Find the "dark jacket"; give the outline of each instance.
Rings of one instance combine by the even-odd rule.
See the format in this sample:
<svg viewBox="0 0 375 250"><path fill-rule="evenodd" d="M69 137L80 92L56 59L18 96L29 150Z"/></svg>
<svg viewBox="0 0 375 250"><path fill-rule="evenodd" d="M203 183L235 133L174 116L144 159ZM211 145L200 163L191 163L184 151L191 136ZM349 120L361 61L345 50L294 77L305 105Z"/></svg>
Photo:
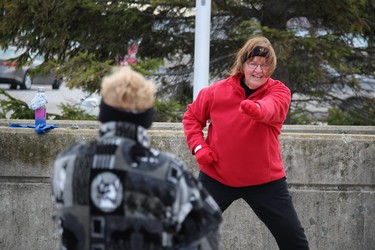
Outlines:
<svg viewBox="0 0 375 250"><path fill-rule="evenodd" d="M52 178L52 192L57 205L55 219L60 221L63 230L62 243L68 249L90 249L94 246L105 246L105 249L218 249L219 242L218 235L219 225L222 219L218 206L187 169L184 163L173 154L161 152L149 146L150 141L146 130L142 127L123 122L108 122L101 127L100 136L97 140L89 143L83 142L70 146L59 155L55 162Z"/></svg>

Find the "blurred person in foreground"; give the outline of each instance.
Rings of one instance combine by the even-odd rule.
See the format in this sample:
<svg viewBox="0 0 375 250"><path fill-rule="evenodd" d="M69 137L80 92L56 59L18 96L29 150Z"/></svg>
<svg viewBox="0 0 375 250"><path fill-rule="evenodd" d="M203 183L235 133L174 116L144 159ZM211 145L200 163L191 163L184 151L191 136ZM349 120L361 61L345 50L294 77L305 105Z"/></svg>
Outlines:
<svg viewBox="0 0 375 250"><path fill-rule="evenodd" d="M258 217L267 227L275 238L279 248L284 250L303 249L309 249L308 242L294 207L287 185L285 172L281 155L280 143L278 138L284 121L286 119L291 99L291 92L282 82L270 78L276 67L276 56L270 41L264 37L255 37L248 40L238 52L228 78L220 80L208 87L202 89L193 103L189 104L183 118L183 122L187 143L199 166L200 170L198 179L214 198L223 213L235 200L243 199L252 209ZM206 139L202 131L210 120Z"/></svg>
<svg viewBox="0 0 375 250"><path fill-rule="evenodd" d="M101 123L98 139L91 142L80 142L68 147L59 154L55 162L52 177L52 192L56 205L54 219L59 223L61 238L61 249L104 250L130 249L134 250L179 249L193 250L198 249L217 250L219 243L219 226L222 219L219 208L210 195L202 187L188 170L184 163L171 153L162 152L150 147L150 139L146 130L152 126L155 85L140 74L127 67L116 69L102 81L101 90L102 97L98 119Z"/></svg>

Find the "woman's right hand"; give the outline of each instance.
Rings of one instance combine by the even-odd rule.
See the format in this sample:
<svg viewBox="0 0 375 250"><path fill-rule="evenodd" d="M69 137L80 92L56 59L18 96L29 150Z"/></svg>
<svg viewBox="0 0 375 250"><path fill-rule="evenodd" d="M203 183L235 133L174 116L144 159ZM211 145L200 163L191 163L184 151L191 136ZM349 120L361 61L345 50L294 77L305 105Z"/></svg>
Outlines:
<svg viewBox="0 0 375 250"><path fill-rule="evenodd" d="M212 162L217 161L217 157L216 155L209 146L205 145L195 153L196 160L198 163L198 164L206 166L210 165Z"/></svg>

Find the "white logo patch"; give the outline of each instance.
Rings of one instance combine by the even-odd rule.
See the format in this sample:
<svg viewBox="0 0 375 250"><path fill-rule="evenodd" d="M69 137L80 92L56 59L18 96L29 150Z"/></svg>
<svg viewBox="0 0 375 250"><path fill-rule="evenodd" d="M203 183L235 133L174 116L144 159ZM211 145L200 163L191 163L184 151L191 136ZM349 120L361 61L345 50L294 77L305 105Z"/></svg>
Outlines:
<svg viewBox="0 0 375 250"><path fill-rule="evenodd" d="M117 209L121 203L123 199L123 187L121 182L118 177L114 174L110 172L104 172L97 175L93 180L91 184L91 198L93 202L97 208L104 212L111 212Z"/></svg>

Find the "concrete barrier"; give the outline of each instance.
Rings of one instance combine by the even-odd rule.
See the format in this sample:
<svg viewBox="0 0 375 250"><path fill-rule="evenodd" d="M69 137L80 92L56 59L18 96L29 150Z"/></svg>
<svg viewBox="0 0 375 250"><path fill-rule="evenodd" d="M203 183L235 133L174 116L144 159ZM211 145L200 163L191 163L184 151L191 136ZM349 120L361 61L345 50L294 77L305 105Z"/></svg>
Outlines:
<svg viewBox="0 0 375 250"><path fill-rule="evenodd" d="M360 250L375 249L375 127L313 126L284 126L280 138L290 189L296 208L306 232L312 250L330 249L351 250ZM49 180L52 163L57 154L65 147L77 141L89 141L97 137L99 124L95 122L55 121L59 127L44 135L37 135L32 128L7 128L10 123L32 124L33 121L21 120L0 120L0 249L22 250L27 249L58 249L59 238L56 231L56 227L51 218L53 208ZM268 250L278 249L272 236L265 227L243 201L238 200L224 214L224 222L222 228L222 249L227 250L244 250L251 249ZM174 153L184 160L192 171L197 174L197 169L194 158L187 149L181 123L154 123L150 133L153 147Z"/></svg>

